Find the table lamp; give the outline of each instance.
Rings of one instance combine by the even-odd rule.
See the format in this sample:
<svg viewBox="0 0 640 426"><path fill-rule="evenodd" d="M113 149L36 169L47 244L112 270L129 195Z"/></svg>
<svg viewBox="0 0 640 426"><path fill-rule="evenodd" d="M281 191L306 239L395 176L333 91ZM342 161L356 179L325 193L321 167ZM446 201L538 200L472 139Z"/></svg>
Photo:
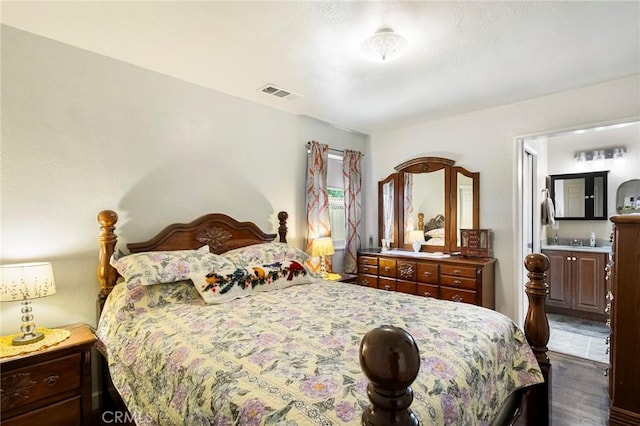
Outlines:
<svg viewBox="0 0 640 426"><path fill-rule="evenodd" d="M414 252L420 252L422 244L425 240L424 232L421 230L411 230L413 231L409 231L408 239L412 244Z"/></svg>
<svg viewBox="0 0 640 426"><path fill-rule="evenodd" d="M52 295L56 293L55 283L51 264L48 262L30 263L4 265L0 265L0 302L9 301L22 300L22 321L21 330L23 334L14 338L12 342L15 345L24 345L38 342L44 338L43 333L37 332L35 323L33 318L30 298L31 299Z"/></svg>
<svg viewBox="0 0 640 426"><path fill-rule="evenodd" d="M325 257L334 254L335 252L333 244L331 237L320 237L322 238L317 238L312 241L311 250L311 256L315 257L320 256L320 274L325 280L328 276L326 269Z"/></svg>

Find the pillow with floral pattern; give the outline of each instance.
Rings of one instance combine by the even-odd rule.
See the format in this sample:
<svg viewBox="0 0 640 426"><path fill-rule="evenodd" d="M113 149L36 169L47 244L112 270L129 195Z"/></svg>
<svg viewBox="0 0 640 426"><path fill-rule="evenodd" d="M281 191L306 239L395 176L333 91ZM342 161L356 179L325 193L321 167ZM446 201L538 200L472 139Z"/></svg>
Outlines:
<svg viewBox="0 0 640 426"><path fill-rule="evenodd" d="M294 260L300 263L304 263L309 257L305 252L286 243L266 243L256 244L228 251L221 254L226 258L236 265L242 267L248 267L255 264L267 264L275 262L291 261Z"/></svg>
<svg viewBox="0 0 640 426"><path fill-rule="evenodd" d="M207 246L197 250L155 251L136 253L118 257L112 257L111 264L125 280L128 286L142 286L175 282L188 279L191 273L203 271L209 271L225 267L233 267L232 263L224 257L209 252Z"/></svg>
<svg viewBox="0 0 640 426"><path fill-rule="evenodd" d="M254 263L246 267L236 266L233 270L228 268L214 270L206 274L200 273L194 273L189 276L205 302L211 304L220 304L257 293L282 289L295 285L313 283L316 279L302 263L295 260L284 260L267 263Z"/></svg>

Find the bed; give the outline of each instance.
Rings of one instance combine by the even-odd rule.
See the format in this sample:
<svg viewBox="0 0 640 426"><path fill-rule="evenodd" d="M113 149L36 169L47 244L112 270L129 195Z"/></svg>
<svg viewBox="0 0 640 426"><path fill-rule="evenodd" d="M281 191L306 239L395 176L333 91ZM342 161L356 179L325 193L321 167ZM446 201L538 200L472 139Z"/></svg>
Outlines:
<svg viewBox="0 0 640 426"><path fill-rule="evenodd" d="M318 424L511 424L523 410L528 424L548 424L548 390L550 367L546 353L548 325L544 311L546 257L532 254L526 261L531 279L526 288L531 301L523 334L507 317L484 308L366 288L347 283L321 280L299 265L301 254L286 243L287 212L279 212L278 235L265 233L251 222L241 222L222 214L208 214L186 224L171 224L147 242L126 245L131 255L119 257L116 248L116 212L106 210L97 215L101 226L98 277L101 288L99 300L98 348L104 357L104 394L125 407L137 424L278 424L295 425ZM224 281L239 274L190 272L189 279L184 279L184 268L171 269L166 257L185 250L200 260L223 257L244 273L239 281ZM133 258L155 259L155 266L143 274L122 268L119 261L131 262ZM167 282L146 284L149 275L157 275L158 268L177 276L155 278ZM232 291L251 291L246 295L228 297ZM278 285L288 278L296 284Z"/></svg>

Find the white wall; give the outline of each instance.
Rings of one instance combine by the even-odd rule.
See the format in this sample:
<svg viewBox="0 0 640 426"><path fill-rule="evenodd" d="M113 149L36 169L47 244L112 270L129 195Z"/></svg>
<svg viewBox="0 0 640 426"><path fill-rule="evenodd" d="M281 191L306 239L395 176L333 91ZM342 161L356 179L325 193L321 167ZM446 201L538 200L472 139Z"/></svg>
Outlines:
<svg viewBox="0 0 640 426"><path fill-rule="evenodd" d="M289 241L300 248L304 245L306 141L317 140L338 149L367 150L367 136L342 130L313 119L287 114L15 29L2 26L2 82L1 255L2 263L52 260L57 287L57 295L33 301L36 324L51 327L80 321L96 325L98 234L97 213L103 209L114 209L120 216L117 228L121 243L147 240L168 223L190 221L205 213L222 212L242 220L254 221L267 232L276 232L278 210L289 212ZM1 334L19 332L20 312L19 302L2 302Z"/></svg>
<svg viewBox="0 0 640 426"><path fill-rule="evenodd" d="M517 149L516 136L543 132L547 130L574 127L584 124L640 115L640 75L635 75L627 78L490 109L483 110L435 121L425 121L421 123L371 135L371 154L367 163L369 180L366 189L369 194L375 194L377 182L392 172L395 165L417 156L439 156L451 158L458 164L472 171L480 171L480 227L494 229L494 255L498 259L496 273L496 309L514 318L516 311L516 292L520 292L523 284L519 280L521 264L516 265L516 241L518 231L516 227ZM367 234L377 234L377 203L370 197L367 204Z"/></svg>

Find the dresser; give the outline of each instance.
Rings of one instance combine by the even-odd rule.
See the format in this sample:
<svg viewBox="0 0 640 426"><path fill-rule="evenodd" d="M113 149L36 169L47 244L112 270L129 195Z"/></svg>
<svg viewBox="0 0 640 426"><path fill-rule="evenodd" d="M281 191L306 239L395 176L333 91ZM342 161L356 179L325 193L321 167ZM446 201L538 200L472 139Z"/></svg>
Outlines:
<svg viewBox="0 0 640 426"><path fill-rule="evenodd" d="M71 331L70 337L58 344L51 347L21 355L0 360L1 376L1 392L2 426L33 425L58 425L62 426L81 425L90 425L92 404L91 393L91 363L90 352L96 339L91 329L82 323L65 327Z"/></svg>
<svg viewBox="0 0 640 426"><path fill-rule="evenodd" d="M610 393L611 401L609 419L609 425L640 425L640 254L640 214L614 216L610 219L614 223L613 244L613 261L611 269L610 325L611 329L610 344Z"/></svg>
<svg viewBox="0 0 640 426"><path fill-rule="evenodd" d="M493 309L495 305L495 258L437 257L429 258L427 253L415 255L411 252L403 253L397 250L390 252L375 250L363 250L358 253L358 273L354 283L359 285L391 291L397 291L418 296L429 297L473 304Z"/></svg>

